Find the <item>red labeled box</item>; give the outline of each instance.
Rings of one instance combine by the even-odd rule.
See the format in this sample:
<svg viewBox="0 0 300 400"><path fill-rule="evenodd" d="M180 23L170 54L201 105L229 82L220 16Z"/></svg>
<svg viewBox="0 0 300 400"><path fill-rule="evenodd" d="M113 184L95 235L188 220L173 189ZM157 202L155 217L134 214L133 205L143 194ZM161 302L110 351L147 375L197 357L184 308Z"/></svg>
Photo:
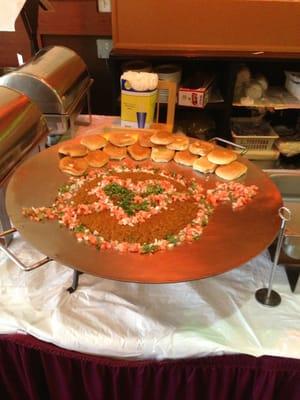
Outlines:
<svg viewBox="0 0 300 400"><path fill-rule="evenodd" d="M180 105L199 108L204 108L209 100L209 95L212 89L213 84L215 79L214 75L206 73L199 73L192 75L189 79L185 81L179 89L178 96L178 104Z"/></svg>

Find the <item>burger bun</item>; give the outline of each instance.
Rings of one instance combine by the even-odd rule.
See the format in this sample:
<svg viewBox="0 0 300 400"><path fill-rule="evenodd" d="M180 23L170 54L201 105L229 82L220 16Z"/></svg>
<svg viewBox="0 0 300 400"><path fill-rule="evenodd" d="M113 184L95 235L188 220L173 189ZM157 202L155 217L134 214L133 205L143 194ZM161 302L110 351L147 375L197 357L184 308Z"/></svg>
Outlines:
<svg viewBox="0 0 300 400"><path fill-rule="evenodd" d="M233 162L227 165L221 166L218 167L215 172L217 176L225 180L229 181L237 179L243 175L247 172L247 166L242 163L237 161L233 161Z"/></svg>

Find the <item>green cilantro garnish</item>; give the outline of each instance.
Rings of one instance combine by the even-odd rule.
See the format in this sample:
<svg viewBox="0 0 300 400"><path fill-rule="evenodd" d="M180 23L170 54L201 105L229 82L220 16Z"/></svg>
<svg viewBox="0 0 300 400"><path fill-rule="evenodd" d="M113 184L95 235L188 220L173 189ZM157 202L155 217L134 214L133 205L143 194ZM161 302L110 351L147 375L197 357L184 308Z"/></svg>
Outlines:
<svg viewBox="0 0 300 400"><path fill-rule="evenodd" d="M228 195L230 201L233 202L236 200L232 192L229 192Z"/></svg>
<svg viewBox="0 0 300 400"><path fill-rule="evenodd" d="M132 216L137 212L142 210L147 212L149 204L146 200L138 204L134 203L134 192L120 185L115 183L107 184L103 189L105 193L111 200L115 201L118 206L122 208L127 215Z"/></svg>
<svg viewBox="0 0 300 400"><path fill-rule="evenodd" d="M207 226L208 222L208 218L206 218L202 220L201 225L203 227Z"/></svg>
<svg viewBox="0 0 300 400"><path fill-rule="evenodd" d="M149 204L146 200L144 201L143 202L139 204L135 204L134 207L136 211L141 211L139 210L148 211Z"/></svg>
<svg viewBox="0 0 300 400"><path fill-rule="evenodd" d="M149 244L145 243L142 247L141 252L145 254L150 253L151 253L155 252L158 248L158 246L153 244Z"/></svg>
<svg viewBox="0 0 300 400"><path fill-rule="evenodd" d="M156 195L161 194L165 191L164 190L159 184L149 184L146 189L145 196L152 195L152 194Z"/></svg>
<svg viewBox="0 0 300 400"><path fill-rule="evenodd" d="M193 191L196 190L197 186L196 182L192 181L190 185L190 187Z"/></svg>
<svg viewBox="0 0 300 400"><path fill-rule="evenodd" d="M42 220L45 218L46 218L46 216L44 212L40 211L36 214L36 216L40 222Z"/></svg>
<svg viewBox="0 0 300 400"><path fill-rule="evenodd" d="M175 235L169 234L171 235L166 235L165 239L170 243L176 245L179 241L178 237Z"/></svg>
<svg viewBox="0 0 300 400"><path fill-rule="evenodd" d="M67 184L62 185L58 190L58 193L61 194L65 193L70 191L71 185Z"/></svg>
<svg viewBox="0 0 300 400"><path fill-rule="evenodd" d="M82 224L79 225L74 228L74 232L77 232L75 233L79 232L84 233L87 228Z"/></svg>

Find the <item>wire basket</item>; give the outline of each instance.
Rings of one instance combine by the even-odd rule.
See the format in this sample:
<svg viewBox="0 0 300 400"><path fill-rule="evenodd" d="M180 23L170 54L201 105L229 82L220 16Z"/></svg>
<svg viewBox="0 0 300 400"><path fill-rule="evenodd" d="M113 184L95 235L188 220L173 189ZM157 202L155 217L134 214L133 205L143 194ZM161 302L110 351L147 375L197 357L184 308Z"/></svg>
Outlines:
<svg viewBox="0 0 300 400"><path fill-rule="evenodd" d="M275 141L280 137L273 131L270 134L262 136L254 135L238 135L233 131L231 131L234 144L235 143L244 146L248 149L255 150L271 150Z"/></svg>

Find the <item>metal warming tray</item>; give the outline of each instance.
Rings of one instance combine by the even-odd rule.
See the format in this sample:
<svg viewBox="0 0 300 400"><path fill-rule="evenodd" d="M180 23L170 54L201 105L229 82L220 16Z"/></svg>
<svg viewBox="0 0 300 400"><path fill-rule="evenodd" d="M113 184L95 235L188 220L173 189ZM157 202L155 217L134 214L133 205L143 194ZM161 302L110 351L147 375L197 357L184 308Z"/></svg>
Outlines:
<svg viewBox="0 0 300 400"><path fill-rule="evenodd" d="M283 172L277 171L276 173L272 173L270 176L272 180L277 186L281 193L283 198L284 204L291 212L291 218L287 224L287 228L285 234L283 244L283 249L286 254L290 257L296 260L300 260L300 171L292 171Z"/></svg>
<svg viewBox="0 0 300 400"><path fill-rule="evenodd" d="M30 100L27 96L13 89L0 86L0 218L2 227L5 229L10 227L10 222L6 212L4 194L7 181L9 177L19 164L48 134L47 124L37 105Z"/></svg>
<svg viewBox="0 0 300 400"><path fill-rule="evenodd" d="M191 244L185 244L168 251L156 253L152 255L124 254L114 251L100 251L83 243L79 243L70 231L60 227L57 222L46 221L42 223L36 223L22 216L22 207L50 205L54 201L58 187L67 181L68 177L58 170L58 146L54 146L28 160L15 172L8 186L6 202L10 217L23 238L33 245L40 251L55 260L74 269L98 276L118 280L145 283L166 283L193 280L219 274L241 265L260 253L274 241L280 226L278 210L282 204L281 196L276 186L263 171L247 160L242 161L248 165L247 175L241 181L248 185L255 184L259 187L259 193L245 209L233 212L229 206L221 206L215 211L203 233L201 239ZM219 179L215 176L205 177L189 168L181 166L173 162L158 166L163 169L176 171L188 177L194 177L206 187L211 187ZM158 163L152 163L157 167Z"/></svg>
<svg viewBox="0 0 300 400"><path fill-rule="evenodd" d="M0 184L2 185L8 176L18 164L27 154L41 139L47 135L48 131L46 122L37 105L32 102L27 96L13 89L0 86Z"/></svg>
<svg viewBox="0 0 300 400"><path fill-rule="evenodd" d="M91 116L89 94L89 89L93 81L90 77L86 65L79 55L69 48L58 46L54 46L42 49L26 64L0 78L1 85L16 89L24 93L36 103L46 118L50 134L65 134L70 130L72 135L73 127L77 115L81 112L85 102L87 102L89 116Z"/></svg>

